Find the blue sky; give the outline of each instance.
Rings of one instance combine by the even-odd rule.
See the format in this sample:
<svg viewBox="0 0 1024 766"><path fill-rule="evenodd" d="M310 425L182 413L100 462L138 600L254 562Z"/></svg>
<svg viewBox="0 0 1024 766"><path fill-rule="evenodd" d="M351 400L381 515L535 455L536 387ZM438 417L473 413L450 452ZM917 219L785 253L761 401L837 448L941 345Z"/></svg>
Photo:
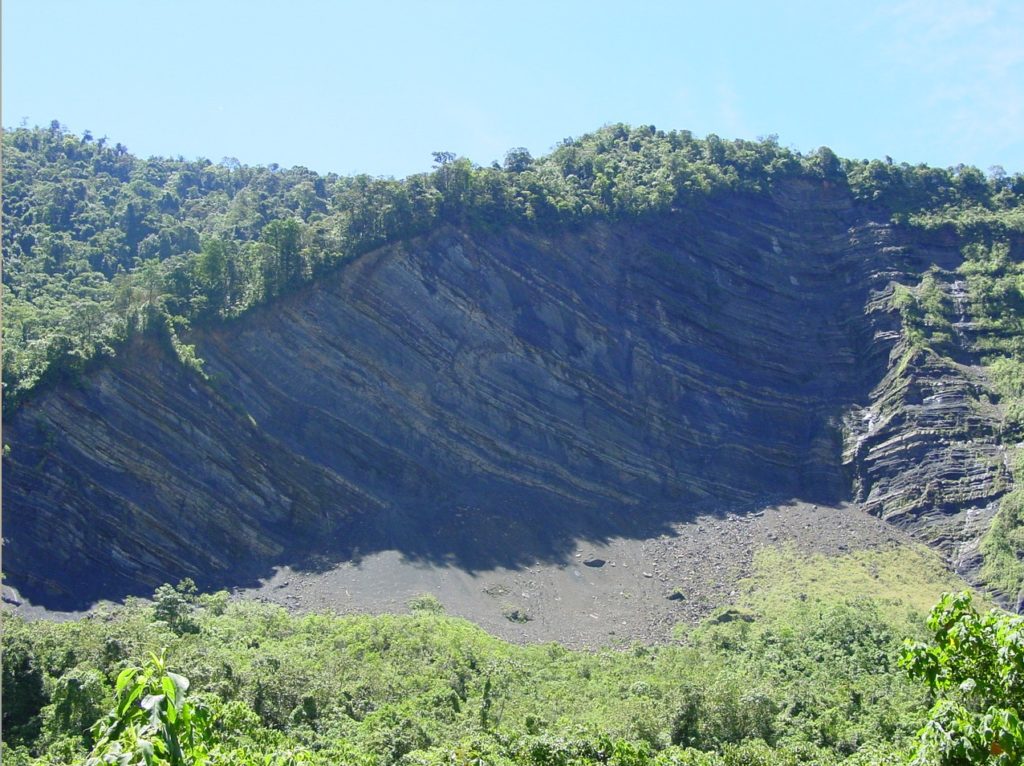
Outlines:
<svg viewBox="0 0 1024 766"><path fill-rule="evenodd" d="M1024 2L1017 0L870 2L574 2L317 1L149 0L3 0L2 125L62 123L125 144L135 154L238 159L249 164L303 165L321 172L403 176L431 168L431 152L446 149L485 165L518 145L542 155L560 140L617 121L749 139L776 133L782 144L805 152L826 144L843 156L948 165L962 163L1024 172Z"/></svg>

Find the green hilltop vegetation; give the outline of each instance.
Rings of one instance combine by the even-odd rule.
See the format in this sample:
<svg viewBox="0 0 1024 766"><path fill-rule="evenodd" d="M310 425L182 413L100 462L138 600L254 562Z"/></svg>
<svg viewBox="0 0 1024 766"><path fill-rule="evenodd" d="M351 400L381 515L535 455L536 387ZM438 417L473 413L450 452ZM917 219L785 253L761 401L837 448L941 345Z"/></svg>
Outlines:
<svg viewBox="0 0 1024 766"><path fill-rule="evenodd" d="M7 620L3 637L4 764L401 764L411 766L463 764L730 766L809 763L826 764L971 763L1020 763L1024 738L1013 710L1020 710L1024 656L1024 619L1005 616L978 617L967 595L942 601L925 630L926 608L952 583L935 554L921 547L826 557L803 558L793 550L764 549L737 603L695 628L680 629L675 643L656 647L633 645L593 652L568 650L558 645L513 646L443 612L443 605L429 593L412 601L411 614L378 616L290 615L279 606L229 600L226 592L198 595L190 582L158 588L152 603L135 600L122 607L98 608L85 619L62 622ZM962 686L965 672L978 687ZM949 743L935 732L952 732Z"/></svg>
<svg viewBox="0 0 1024 766"><path fill-rule="evenodd" d="M577 139L566 139L544 158L534 158L524 149L509 150L503 165L478 166L449 152L436 152L434 170L401 180L316 173L305 168L247 167L227 159L221 161L133 157L123 145L69 133L55 121L48 129L12 129L3 134L4 184L3 364L4 402L10 408L48 379L72 374L92 359L111 355L134 332L164 333L185 363L202 366L182 339L190 324L234 318L369 250L447 224L470 226L572 226L591 220L644 216L674 209L693 211L709 198L725 193L766 194L782 180L800 178L848 186L856 199L923 227L955 226L971 249L979 314L999 324L1013 308L1017 325L992 330L1003 341L989 350L1020 358L1019 310L1010 293L1019 287L1019 262L1007 264L1009 238L1024 231L1024 176L994 172L988 178L972 166L948 169L843 160L824 147L806 157L780 146L774 138L755 142L693 137L690 133L613 125Z"/></svg>
<svg viewBox="0 0 1024 766"><path fill-rule="evenodd" d="M296 616L260 603L229 601L225 593L197 595L189 583L159 588L152 603L133 601L63 623L6 618L3 634L3 759L9 764L537 764L669 765L1024 763L1021 691L1024 687L1024 631L1020 620L996 612L980 618L964 597L941 599L926 627L926 612L952 585L931 553L906 549L808 561L792 550L766 550L737 605L680 634L672 645L575 653L557 645L514 647L443 613L443 605L425 594L409 616ZM720 194L769 195L782 185L803 182L848 192L857 203L901 224L957 237L965 257L955 274L933 270L893 293L912 352L985 363L1005 415L1003 441L1009 446L1024 440L1024 175L841 159L826 147L804 156L768 139L751 143L617 124L560 144L542 158L514 148L500 165L482 167L448 152L436 153L433 171L398 180L196 160L133 157L122 145L68 132L56 122L47 127L3 132L3 398L5 417L39 392L117 354L133 336L148 334L172 346L181 362L203 373L187 333L193 326L231 321L383 244L418 235L438 226L551 228L674 212L692 216ZM1024 583L1024 452L1018 451L1016 477L983 544L986 580L1003 593L1018 593ZM954 280L966 284L964 305L955 305L947 286ZM964 312L973 330L965 337L957 331Z"/></svg>

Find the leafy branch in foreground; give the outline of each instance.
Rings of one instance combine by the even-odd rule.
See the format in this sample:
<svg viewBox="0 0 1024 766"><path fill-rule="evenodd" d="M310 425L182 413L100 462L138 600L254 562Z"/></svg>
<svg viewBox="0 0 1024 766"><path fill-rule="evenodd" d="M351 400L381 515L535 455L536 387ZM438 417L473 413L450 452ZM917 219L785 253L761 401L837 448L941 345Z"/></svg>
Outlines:
<svg viewBox="0 0 1024 766"><path fill-rule="evenodd" d="M209 762L212 746L212 729L209 710L187 699L188 679L167 669L163 656L151 655L146 666L125 668L118 676L115 687L116 707L107 717L98 721L93 730L96 743L87 762L88 766L104 764L168 764L174 766Z"/></svg>
<svg viewBox="0 0 1024 766"><path fill-rule="evenodd" d="M982 617L973 607L970 593L956 595L945 594L929 616L928 625L934 636L930 644L916 643L908 644L901 662L912 677L925 680L938 698L931 710L929 721L919 734L919 742L912 765L936 764L947 766L989 764L1007 766L1024 762L1024 726L1020 717L1024 706L1024 618L994 610Z"/></svg>
<svg viewBox="0 0 1024 766"><path fill-rule="evenodd" d="M116 704L114 710L91 727L95 744L86 761L86 766L143 766L203 766L207 764L222 764L226 766L248 766L258 763L268 766L288 766L306 761L306 751L278 752L270 756L257 756L243 748L228 748L223 732L217 730L217 700L211 706L189 696L190 679L168 670L164 655L151 654L143 667L127 667L118 675L115 686Z"/></svg>

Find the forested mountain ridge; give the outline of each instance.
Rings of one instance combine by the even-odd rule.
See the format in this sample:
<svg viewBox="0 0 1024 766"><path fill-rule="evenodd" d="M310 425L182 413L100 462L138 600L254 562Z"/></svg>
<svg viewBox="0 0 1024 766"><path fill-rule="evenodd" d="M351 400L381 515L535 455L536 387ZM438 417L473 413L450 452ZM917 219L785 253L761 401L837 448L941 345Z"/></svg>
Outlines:
<svg viewBox="0 0 1024 766"><path fill-rule="evenodd" d="M139 159L103 138L72 135L55 122L48 128L4 131L4 397L9 406L52 370L72 368L98 354L112 354L113 346L155 318L174 336L193 321L236 316L352 257L380 245L425 232L440 223L560 225L627 218L698 204L723 191L765 192L781 179L803 177L848 185L854 197L898 216L923 215L932 226L955 218L959 226L1005 234L1007 228L1019 230L1024 177L995 172L989 180L972 167L949 170L884 163L842 161L825 147L806 158L779 146L773 138L757 142L696 139L690 133L615 125L561 144L550 155L535 160L523 149L510 150L502 166L479 167L448 152L435 152L435 170L401 180L316 174L306 168L245 167L232 160Z"/></svg>
<svg viewBox="0 0 1024 766"><path fill-rule="evenodd" d="M148 587L187 574L218 584L242 567L298 558L318 541L333 556L388 547L478 567L537 554L556 558L579 535L650 534L687 509L776 498L853 499L938 544L958 568L1014 602L1021 586L1021 500L1011 478L1021 426L1021 284L1022 176L841 160L826 148L804 157L769 141L745 142L616 125L564 143L543 159L513 149L502 166L482 167L440 151L433 171L399 181L185 160L143 159L55 124L48 129L4 133L4 232L5 530L13 542L6 563L14 582L39 600L66 603ZM484 522L453 533L467 507L490 519L515 519L520 552L506 540L473 540Z"/></svg>

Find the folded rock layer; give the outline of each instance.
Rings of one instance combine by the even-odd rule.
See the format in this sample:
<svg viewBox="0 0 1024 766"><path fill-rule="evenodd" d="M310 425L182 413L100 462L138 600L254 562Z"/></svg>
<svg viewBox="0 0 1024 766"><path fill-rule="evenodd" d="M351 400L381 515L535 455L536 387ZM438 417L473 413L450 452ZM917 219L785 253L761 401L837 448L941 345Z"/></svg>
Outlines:
<svg viewBox="0 0 1024 766"><path fill-rule="evenodd" d="M960 258L954 240L897 227L828 185L794 181L769 196L729 195L655 217L552 231L447 228L367 254L339 271L240 319L195 331L190 339L204 363L205 378L187 369L156 338L137 339L114 360L71 385L55 386L24 403L7 423L4 498L5 565L10 583L34 601L64 608L135 593L188 576L207 586L240 584L281 563L318 567L380 549L475 570L561 557L580 539L655 535L694 511L754 509L768 500L861 501L870 511L926 533L953 556L982 532L969 524L1006 490L1006 473L994 435L998 414L973 405L984 385L977 367L906 362L899 317L884 300L894 282L913 283L930 265L954 269Z"/></svg>

